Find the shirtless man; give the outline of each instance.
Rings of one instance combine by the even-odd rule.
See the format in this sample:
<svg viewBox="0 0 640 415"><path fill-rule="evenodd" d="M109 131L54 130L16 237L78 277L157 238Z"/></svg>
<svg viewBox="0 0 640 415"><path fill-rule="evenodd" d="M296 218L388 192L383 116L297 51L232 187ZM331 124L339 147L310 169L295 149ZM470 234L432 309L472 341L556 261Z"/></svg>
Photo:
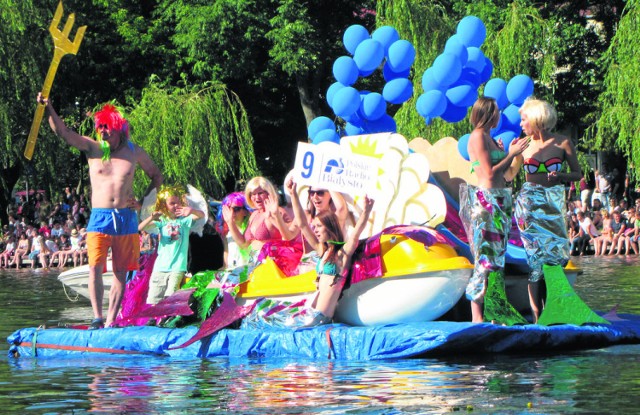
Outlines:
<svg viewBox="0 0 640 415"><path fill-rule="evenodd" d="M139 253L138 222L136 209L140 207L133 194L133 183L136 164L150 177L151 182L145 194L161 185L163 180L161 172L143 149L129 141L129 132L128 123L112 105L106 105L94 115L95 127L99 137L98 142L88 137L80 135L68 128L57 114L50 102L39 94L37 98L38 103L46 105L50 128L68 144L84 152L88 160L90 181L92 186L91 199L92 208L90 220L87 230L87 242L89 265L89 286L90 298L94 315L90 328L94 329L109 326L115 319L120 307L124 292L127 271L137 270ZM102 308L104 291L102 275L106 265L109 248L111 248L114 277L110 291L108 313L104 321Z"/></svg>

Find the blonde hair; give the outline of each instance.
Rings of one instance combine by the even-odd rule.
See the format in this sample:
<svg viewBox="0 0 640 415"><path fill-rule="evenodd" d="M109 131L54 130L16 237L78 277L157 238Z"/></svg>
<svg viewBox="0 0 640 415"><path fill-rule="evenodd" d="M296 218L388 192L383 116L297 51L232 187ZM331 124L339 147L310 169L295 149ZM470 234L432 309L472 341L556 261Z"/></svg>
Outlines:
<svg viewBox="0 0 640 415"><path fill-rule="evenodd" d="M186 206L187 202L186 197L188 191L186 187L182 185L173 185L171 186L163 185L157 195L155 206L153 210L162 212L162 216L168 217L169 213L166 202L169 198L174 196L180 198L182 206Z"/></svg>
<svg viewBox="0 0 640 415"><path fill-rule="evenodd" d="M519 114L526 114L531 127L538 131L542 131L544 130L549 131L553 129L557 122L557 113L555 109L552 105L545 101L533 98L527 98L519 110Z"/></svg>
<svg viewBox="0 0 640 415"><path fill-rule="evenodd" d="M267 179L261 176L258 176L251 179L247 184L244 192L246 201L249 207L256 210L256 207L251 199L251 195L256 189L260 188L269 194L269 197L273 200L277 202L278 200L278 195L276 190L273 184Z"/></svg>

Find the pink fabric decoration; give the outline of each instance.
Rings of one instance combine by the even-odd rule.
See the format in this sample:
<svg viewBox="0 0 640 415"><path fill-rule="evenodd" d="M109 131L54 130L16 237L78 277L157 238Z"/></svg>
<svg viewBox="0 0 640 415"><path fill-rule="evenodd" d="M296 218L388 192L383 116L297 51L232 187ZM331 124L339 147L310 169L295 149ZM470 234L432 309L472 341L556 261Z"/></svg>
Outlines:
<svg viewBox="0 0 640 415"><path fill-rule="evenodd" d="M264 244L258 256L258 262L261 262L268 257L271 257L279 268L287 276L293 276L298 274L298 266L303 253L301 238L297 238L292 241L276 240L269 241Z"/></svg>
<svg viewBox="0 0 640 415"><path fill-rule="evenodd" d="M138 318L146 317L155 318L161 318L173 316L186 316L194 314L194 312L189 306L189 301L192 294L196 289L196 288L185 290L181 290L177 291L169 297L165 298L158 303L150 306L146 308L133 317Z"/></svg>
<svg viewBox="0 0 640 415"><path fill-rule="evenodd" d="M132 317L141 312L150 306L146 302L148 292L149 282L155 261L158 253L154 252L150 254L140 256L139 265L139 269L132 280L127 283L121 306L121 310L114 322L116 326L140 325L144 325L148 322L148 317L137 318Z"/></svg>
<svg viewBox="0 0 640 415"><path fill-rule="evenodd" d="M193 343L218 331L231 324L237 320L244 317L250 313L256 303L243 307L237 305L234 299L226 290L223 294L223 301L219 308L208 318L202 323L197 333L190 339L186 342L178 346L167 348L170 350L180 349L188 346Z"/></svg>

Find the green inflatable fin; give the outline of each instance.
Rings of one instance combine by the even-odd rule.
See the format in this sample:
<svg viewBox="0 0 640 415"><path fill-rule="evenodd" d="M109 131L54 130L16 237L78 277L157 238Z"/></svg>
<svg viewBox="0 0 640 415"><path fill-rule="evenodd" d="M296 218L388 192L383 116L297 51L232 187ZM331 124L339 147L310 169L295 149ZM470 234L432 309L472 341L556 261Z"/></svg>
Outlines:
<svg viewBox="0 0 640 415"><path fill-rule="evenodd" d="M538 320L538 324L542 325L565 324L569 324L580 325L589 323L610 324L610 322L596 314L577 294L571 286L568 281L561 266L543 265L543 271L547 292L547 297L545 302L545 306Z"/></svg>
<svg viewBox="0 0 640 415"><path fill-rule="evenodd" d="M484 300L484 321L491 321L509 326L523 324L529 324L527 320L509 303L505 291L504 277L501 271L493 271L489 274L487 291Z"/></svg>

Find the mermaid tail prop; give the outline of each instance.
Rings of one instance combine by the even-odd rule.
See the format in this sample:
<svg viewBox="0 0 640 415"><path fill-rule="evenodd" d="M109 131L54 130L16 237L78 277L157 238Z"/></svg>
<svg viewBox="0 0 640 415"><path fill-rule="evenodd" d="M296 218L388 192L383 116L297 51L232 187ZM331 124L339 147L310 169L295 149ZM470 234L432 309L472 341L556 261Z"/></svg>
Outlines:
<svg viewBox="0 0 640 415"><path fill-rule="evenodd" d="M610 322L595 313L589 307L577 294L570 285L561 266L543 265L544 278L547 290L547 297L543 311L538 320L539 325L568 324L581 325L590 323L603 324L611 324Z"/></svg>
<svg viewBox="0 0 640 415"><path fill-rule="evenodd" d="M504 277L501 271L494 271L489 274L487 290L484 300L484 317L485 321L491 321L509 326L521 324L528 324L528 322L508 301L505 290Z"/></svg>

